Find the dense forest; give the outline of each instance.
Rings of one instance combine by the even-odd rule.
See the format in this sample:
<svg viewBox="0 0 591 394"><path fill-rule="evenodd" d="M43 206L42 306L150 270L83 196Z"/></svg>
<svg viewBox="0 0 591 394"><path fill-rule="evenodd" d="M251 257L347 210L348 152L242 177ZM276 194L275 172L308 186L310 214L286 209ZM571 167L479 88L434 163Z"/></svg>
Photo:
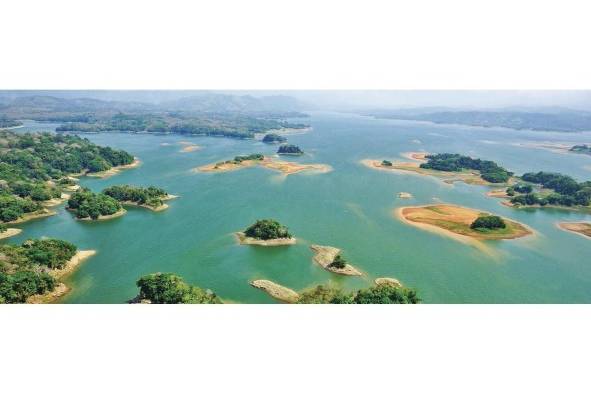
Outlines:
<svg viewBox="0 0 591 394"><path fill-rule="evenodd" d="M50 270L63 268L68 261L76 254L77 249L75 245L65 241L54 239L25 240L21 245L0 245L0 303L24 303L31 295L43 294L54 289L57 284L56 280L49 274Z"/></svg>
<svg viewBox="0 0 591 394"><path fill-rule="evenodd" d="M579 183L571 177L563 174L547 172L539 172L535 173L526 173L521 176L522 180L533 184L537 184L553 191L550 193L534 193L531 188L526 188L522 189L525 194L516 195L510 199L512 203L518 205L539 205L543 206L548 205L571 206L589 206L591 202L591 181ZM515 188L514 191L519 191Z"/></svg>
<svg viewBox="0 0 591 394"><path fill-rule="evenodd" d="M136 283L139 288L139 295L130 302L137 303L168 304L221 304L222 302L218 296L209 290L204 290L196 286L187 284L182 278L171 273L156 273L143 276Z"/></svg>
<svg viewBox="0 0 591 394"><path fill-rule="evenodd" d="M297 155L301 155L305 153L298 147L299 146L286 144L287 145L281 145L276 153L280 154Z"/></svg>
<svg viewBox="0 0 591 394"><path fill-rule="evenodd" d="M319 285L309 290L302 292L298 303L301 304L419 304L421 300L415 290L404 287L397 287L387 284L381 284L349 293L344 292L337 288L331 286Z"/></svg>
<svg viewBox="0 0 591 394"><path fill-rule="evenodd" d="M502 218L498 216L492 215L485 215L478 218L471 223L470 228L479 231L485 231L506 228L506 224Z"/></svg>
<svg viewBox="0 0 591 394"><path fill-rule="evenodd" d="M129 202L141 205L147 205L153 207L157 207L163 205L163 199L167 197L168 193L163 189L154 186L144 187L139 187L128 185L115 185L102 190L104 194L111 197L120 202Z"/></svg>
<svg viewBox="0 0 591 394"><path fill-rule="evenodd" d="M442 154L426 155L427 162L420 165L421 168L443 171L449 171L458 172L467 169L475 170L479 171L482 179L492 183L505 183L514 174L499 166L494 161L476 159L458 154L442 153Z"/></svg>
<svg viewBox="0 0 591 394"><path fill-rule="evenodd" d="M8 131L0 131L0 219L3 223L16 220L25 214L40 211L44 207L39 203L61 196L62 187L72 183L67 177L71 174L103 171L119 165L130 164L134 160L133 156L124 151L96 145L87 140L76 136L45 134L18 134Z"/></svg>
<svg viewBox="0 0 591 394"><path fill-rule="evenodd" d="M121 203L112 197L103 193L95 193L86 188L81 188L70 196L67 205L68 209L74 212L77 218L81 219L88 218L95 220L102 216L113 215L122 209Z"/></svg>
<svg viewBox="0 0 591 394"><path fill-rule="evenodd" d="M276 239L291 238L292 236L289 232L287 227L282 225L278 222L272 219L265 219L261 220L258 220L252 225L247 228L244 232L246 236L257 239L263 240Z"/></svg>

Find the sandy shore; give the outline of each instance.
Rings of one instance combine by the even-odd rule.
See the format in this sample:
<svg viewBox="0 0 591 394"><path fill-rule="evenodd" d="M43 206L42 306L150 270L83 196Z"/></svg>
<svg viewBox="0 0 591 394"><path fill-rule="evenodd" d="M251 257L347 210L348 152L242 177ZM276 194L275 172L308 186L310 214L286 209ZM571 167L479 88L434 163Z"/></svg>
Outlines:
<svg viewBox="0 0 591 394"><path fill-rule="evenodd" d="M591 223L587 222L560 222L556 224L560 229L571 232L575 233L588 239L591 239Z"/></svg>
<svg viewBox="0 0 591 394"><path fill-rule="evenodd" d="M398 279L386 277L382 277L380 278L376 278L373 282L377 285L387 285L399 288L403 287L401 282Z"/></svg>
<svg viewBox="0 0 591 394"><path fill-rule="evenodd" d="M407 224L426 230L447 236L460 241L469 243L473 240L502 240L519 238L533 234L533 230L523 224L503 218L508 227L502 230L487 232L481 232L470 228L470 224L480 216L489 213L475 210L468 208L454 205L442 204L437 205L397 208L395 211L395 216Z"/></svg>
<svg viewBox="0 0 591 394"><path fill-rule="evenodd" d="M139 204L135 202L131 201L121 201L121 204L125 206L132 206L144 208L148 209L152 211L157 212L163 211L169 208L169 205L164 203L163 204L156 207L151 206L146 204ZM161 201L166 201L178 198L178 196L169 194L167 196L162 198Z"/></svg>
<svg viewBox="0 0 591 394"><path fill-rule="evenodd" d="M267 280L254 280L249 283L254 287L260 289L264 291L272 297L281 301L288 303L293 303L297 302L300 297L298 293L293 290L275 283L271 281Z"/></svg>
<svg viewBox="0 0 591 394"><path fill-rule="evenodd" d="M105 179L118 174L120 171L136 168L141 165L141 161L136 157L133 162L127 165L115 166L108 170L100 172L92 173L87 173L84 175L92 177L97 177L103 179Z"/></svg>
<svg viewBox="0 0 591 394"><path fill-rule="evenodd" d="M227 172L257 166L261 166L265 168L280 172L285 175L289 175L305 171L308 171L316 173L324 173L332 171L332 167L325 164L305 164L293 162L289 162L270 158L265 156L263 160L248 160L237 163L226 163L222 162L218 163L214 163L199 167L193 169L193 172Z"/></svg>
<svg viewBox="0 0 591 394"><path fill-rule="evenodd" d="M122 209L111 215L100 215L97 219L93 219L89 217L83 218L76 218L76 220L83 221L103 221L112 219L117 218L123 216L127 211L124 209Z"/></svg>
<svg viewBox="0 0 591 394"><path fill-rule="evenodd" d="M202 147L198 145L188 141L181 141L177 144L182 145L183 145L183 148L181 148L180 152L185 153L193 152L198 150Z"/></svg>
<svg viewBox="0 0 591 394"><path fill-rule="evenodd" d="M329 266L334 260L334 258L342 251L339 249L331 246L311 245L310 249L315 252L313 257L313 261L320 265L323 268L331 272L338 274L352 276L359 276L363 274L350 264L346 264L344 268L338 268Z"/></svg>
<svg viewBox="0 0 591 394"><path fill-rule="evenodd" d="M26 222L55 215L58 213L52 210L44 209L43 210L31 213L26 213L20 218L14 221L8 222L5 224L17 224Z"/></svg>
<svg viewBox="0 0 591 394"><path fill-rule="evenodd" d="M426 152L405 152L401 154L402 157L407 159L414 160L422 162L426 162L427 161L426 156L430 153Z"/></svg>
<svg viewBox="0 0 591 394"><path fill-rule="evenodd" d="M77 269L82 262L96 254L96 250L81 250L76 253L65 265L62 269L50 271L50 275L59 280L70 274ZM27 299L26 303L31 304L45 304L54 302L67 293L71 289L61 282L56 285L53 291L44 294L31 296Z"/></svg>
<svg viewBox="0 0 591 394"><path fill-rule="evenodd" d="M47 207L53 207L61 204L65 202L70 196L70 195L63 193L62 193L60 198L53 198L49 200L42 202L43 205Z"/></svg>
<svg viewBox="0 0 591 394"><path fill-rule="evenodd" d="M22 229L16 228L8 228L6 231L2 232L0 232L0 240L3 239L7 238L20 234L22 231Z"/></svg>
<svg viewBox="0 0 591 394"><path fill-rule="evenodd" d="M498 189L492 190L486 193L487 196L497 198L510 198L510 196L508 196L506 192L506 188L502 188L504 189Z"/></svg>
<svg viewBox="0 0 591 394"><path fill-rule="evenodd" d="M248 237L242 232L235 233L238 242L242 245L247 245L270 246L278 246L291 245L296 244L297 241L295 237L291 238L285 238L265 240L261 240L249 237Z"/></svg>

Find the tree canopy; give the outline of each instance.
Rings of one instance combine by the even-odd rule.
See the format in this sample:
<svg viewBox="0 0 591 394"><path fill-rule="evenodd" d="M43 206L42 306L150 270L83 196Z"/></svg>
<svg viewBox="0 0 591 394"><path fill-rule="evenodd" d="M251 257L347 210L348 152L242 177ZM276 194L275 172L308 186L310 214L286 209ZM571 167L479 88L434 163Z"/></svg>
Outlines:
<svg viewBox="0 0 591 394"><path fill-rule="evenodd" d="M501 217L493 215L487 215L485 216L481 216L476 219L471 223L470 228L477 230L490 230L506 228L506 223Z"/></svg>
<svg viewBox="0 0 591 394"><path fill-rule="evenodd" d="M288 231L287 227L282 225L278 222L272 219L265 219L261 220L258 220L252 225L247 228L244 232L246 236L262 240L276 239L287 238L291 238L292 236Z"/></svg>
<svg viewBox="0 0 591 394"><path fill-rule="evenodd" d="M458 172L464 169L470 169L479 171L482 179L492 183L502 183L507 182L513 173L499 166L494 161L476 159L458 154L442 153L443 154L426 155L427 162L420 165L421 168L443 171L449 171Z"/></svg>
<svg viewBox="0 0 591 394"><path fill-rule="evenodd" d="M140 290L138 297L141 300L146 300L154 304L219 304L223 302L212 292L186 283L181 277L171 273L155 273L143 276L136 283Z"/></svg>
<svg viewBox="0 0 591 394"><path fill-rule="evenodd" d="M95 220L102 216L112 215L122 209L121 203L112 197L102 193L95 193L86 188L81 188L72 194L68 201L68 209L74 211L77 218L89 218Z"/></svg>
<svg viewBox="0 0 591 394"><path fill-rule="evenodd" d="M279 154L283 154L300 155L304 153L298 146L289 144L285 144L280 146L277 152Z"/></svg>
<svg viewBox="0 0 591 394"><path fill-rule="evenodd" d="M102 190L104 194L111 197L120 202L130 202L142 205L148 205L153 207L157 207L163 204L163 198L167 197L168 193L164 189L153 186L146 187L139 187L128 185L115 185Z"/></svg>
<svg viewBox="0 0 591 394"><path fill-rule="evenodd" d="M397 287L387 284L381 284L349 293L346 293L339 289L330 286L320 285L301 293L298 303L303 304L416 304L422 302L416 291L405 287Z"/></svg>

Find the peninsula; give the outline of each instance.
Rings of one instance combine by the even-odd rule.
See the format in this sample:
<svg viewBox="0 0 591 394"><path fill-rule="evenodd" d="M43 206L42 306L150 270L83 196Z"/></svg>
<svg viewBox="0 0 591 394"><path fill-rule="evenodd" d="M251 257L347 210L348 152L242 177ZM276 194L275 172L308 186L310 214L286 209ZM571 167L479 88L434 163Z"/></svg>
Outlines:
<svg viewBox="0 0 591 394"><path fill-rule="evenodd" d="M558 222L558 227L564 230L576 233L588 239L591 239L591 223L587 222Z"/></svg>
<svg viewBox="0 0 591 394"><path fill-rule="evenodd" d="M338 274L352 276L360 276L363 274L350 264L347 261L341 254L341 250L337 248L329 246L311 245L310 248L315 253L312 260L328 271Z"/></svg>
<svg viewBox="0 0 591 394"><path fill-rule="evenodd" d="M154 186L144 187L137 187L129 185L116 185L104 189L102 193L118 201L123 205L128 205L141 207L149 209L153 211L161 211L167 209L169 206L163 202L169 200L176 198L178 197L176 196L168 194L165 190Z"/></svg>
<svg viewBox="0 0 591 394"><path fill-rule="evenodd" d="M328 165L322 164L307 164L283 161L274 159L258 154L252 154L247 156L236 156L234 159L210 164L193 169L194 172L225 172L258 166L277 171L285 175L289 175L305 171L309 171L313 172L322 173L330 172L333 168Z"/></svg>
<svg viewBox="0 0 591 394"><path fill-rule="evenodd" d="M299 294L293 290L268 280L254 280L250 282L251 286L260 289L264 291L272 297L281 301L288 303L296 303L299 299Z"/></svg>
<svg viewBox="0 0 591 394"><path fill-rule="evenodd" d="M471 240L491 240L514 239L530 235L534 233L523 224L483 212L460 206L443 204L427 206L404 207L395 210L396 216L404 222L422 229L445 235L461 241Z"/></svg>
<svg viewBox="0 0 591 394"><path fill-rule="evenodd" d="M67 205L67 209L73 212L78 220L106 220L122 216L126 212L119 201L110 196L103 193L95 193L86 188L81 188L71 195Z"/></svg>
<svg viewBox="0 0 591 394"><path fill-rule="evenodd" d="M272 219L262 219L257 221L243 232L237 232L236 235L240 244L245 245L272 246L294 245L297 239L290 234L287 227Z"/></svg>

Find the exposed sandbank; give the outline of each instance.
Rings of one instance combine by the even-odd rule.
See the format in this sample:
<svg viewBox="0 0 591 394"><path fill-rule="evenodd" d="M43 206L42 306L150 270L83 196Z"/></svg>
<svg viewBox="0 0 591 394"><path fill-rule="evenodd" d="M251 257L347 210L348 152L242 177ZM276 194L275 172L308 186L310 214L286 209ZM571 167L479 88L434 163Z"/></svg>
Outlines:
<svg viewBox="0 0 591 394"><path fill-rule="evenodd" d="M51 207L59 205L65 202L70 196L70 195L63 193L62 193L60 197L61 198L53 198L49 200L45 201L42 202L43 205L47 207Z"/></svg>
<svg viewBox="0 0 591 394"><path fill-rule="evenodd" d="M376 278L373 282L377 285L387 285L399 288L403 287L401 282L398 279L386 277L382 277L380 278Z"/></svg>
<svg viewBox="0 0 591 394"><path fill-rule="evenodd" d="M359 276L363 274L361 272L351 265L347 263L344 268L338 268L330 266L334 259L341 251L340 249L334 247L328 246L314 245L310 245L310 249L315 252L313 257L313 261L320 265L323 268L331 272L338 274L353 276Z"/></svg>
<svg viewBox="0 0 591 394"><path fill-rule="evenodd" d="M297 302L300 297L298 293L291 289L280 285L268 280L254 280L249 283L254 287L260 289L264 291L272 297L281 301L288 303L293 303Z"/></svg>
<svg viewBox="0 0 591 394"><path fill-rule="evenodd" d="M560 229L578 234L588 239L591 239L591 223L587 222L560 222L556 224Z"/></svg>
<svg viewBox="0 0 591 394"><path fill-rule="evenodd" d="M463 242L471 240L491 240L514 239L530 235L534 232L523 224L503 218L507 226L505 229L492 230L488 231L479 231L470 228L471 223L479 217L489 213L454 205L442 204L437 205L397 208L394 215L404 222L413 226L447 236Z"/></svg>
<svg viewBox="0 0 591 394"><path fill-rule="evenodd" d="M22 229L16 228L8 228L6 231L2 232L0 232L0 240L3 239L18 235L19 234L22 232Z"/></svg>
<svg viewBox="0 0 591 394"><path fill-rule="evenodd" d="M243 232L236 232L235 235L238 241L242 245L247 245L270 246L278 246L291 245L296 244L297 241L295 237L289 238L283 238L264 240L256 239L251 237L247 237Z"/></svg>
<svg viewBox="0 0 591 394"><path fill-rule="evenodd" d="M403 199L409 199L413 197L414 196L410 193L406 192L400 192L397 194L398 198Z"/></svg>
<svg viewBox="0 0 591 394"><path fill-rule="evenodd" d="M183 148L181 148L180 152L185 153L193 152L202 148L198 145L188 141L181 141L177 143L180 145L184 145Z"/></svg>
<svg viewBox="0 0 591 394"><path fill-rule="evenodd" d="M22 215L22 217L14 221L4 223L7 224L17 224L26 222L55 215L58 214L56 213L58 212L47 209L42 209L42 210L30 213L26 213Z"/></svg>
<svg viewBox="0 0 591 394"><path fill-rule="evenodd" d="M250 167L259 166L280 172L285 175L289 175L305 171L311 171L319 173L324 173L332 171L332 167L325 164L308 164L284 161L275 159L266 156L261 160L244 160L239 163L225 162L214 163L198 167L193 169L194 172L225 172L237 170Z"/></svg>
<svg viewBox="0 0 591 394"><path fill-rule="evenodd" d="M127 165L115 166L108 170L99 172L91 173L85 173L84 175L92 177L97 177L103 179L105 179L118 174L120 171L136 168L141 165L141 161L136 157L133 162Z"/></svg>

